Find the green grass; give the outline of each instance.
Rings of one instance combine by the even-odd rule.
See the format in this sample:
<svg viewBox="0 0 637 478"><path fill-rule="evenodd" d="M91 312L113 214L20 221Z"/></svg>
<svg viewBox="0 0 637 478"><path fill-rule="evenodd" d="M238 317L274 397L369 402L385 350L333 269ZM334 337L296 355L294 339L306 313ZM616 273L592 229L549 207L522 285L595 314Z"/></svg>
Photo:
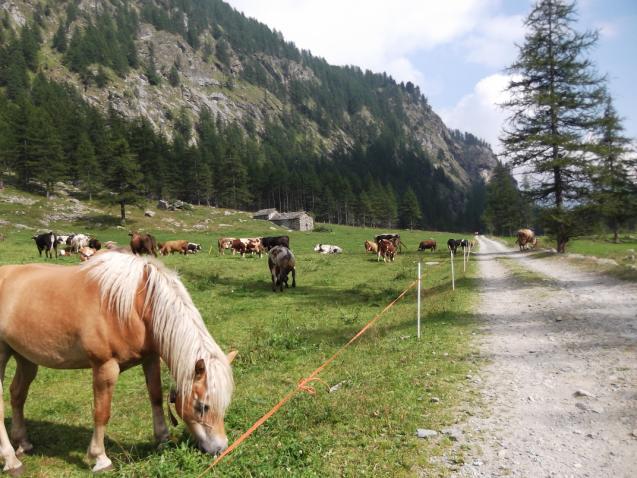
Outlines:
<svg viewBox="0 0 637 478"><path fill-rule="evenodd" d="M432 237L444 246L449 234L401 231L409 250L390 264L377 263L374 255L364 253L363 242L379 231L330 225L332 232L311 233L289 232L298 263L297 288L272 293L266 258L208 255L207 251L219 235L250 235L277 234L268 222L254 221L241 214L226 215L221 211L198 207L190 214L161 212L153 220L162 227L171 227L163 218L181 221L185 230L211 217L207 231L180 232L154 228L151 221L140 217L136 225L157 233L160 239L184 237L203 244L204 254L162 258L171 267L178 269L213 336L224 350L240 350L234 365L236 390L226 418L226 429L231 442L351 337L414 279L418 259L440 263L424 266L423 337L419 342L415 337L415 293L410 293L319 376L330 385L344 382L340 389L332 394L316 382L317 395L299 394L212 472L213 476L446 476L448 470L429 461L450 447L448 437L426 441L415 438L416 428L443 428L459 421L463 404L476 398L464 388L465 375L479 366L470 339L474 326L471 313L476 283L473 262L465 275L462 271L462 258L456 258L456 292L451 291L447 251L416 253L419 240ZM82 461L92 432L90 371L60 371L41 368L27 400L26 415L35 454L24 458L28 476L85 476L89 467ZM141 368L135 368L121 375L113 403L113 413L107 432L107 450L116 467L116 476L197 476L212 459L190 447L183 424L172 430L174 440L159 451L152 441L152 421ZM0 242L0 264L40 261L29 230L21 231L4 226L5 241ZM94 230L101 240L113 239L125 243L127 231L109 226ZM318 242L342 245L343 255L320 256L311 250ZM72 225L56 224L56 228L85 232L83 220ZM58 263L75 264L77 258L61 258ZM168 372L164 370L164 388L169 386ZM33 211L24 222L38 220ZM12 362L6 378L14 374ZM39 202L29 207L39 212Z"/></svg>

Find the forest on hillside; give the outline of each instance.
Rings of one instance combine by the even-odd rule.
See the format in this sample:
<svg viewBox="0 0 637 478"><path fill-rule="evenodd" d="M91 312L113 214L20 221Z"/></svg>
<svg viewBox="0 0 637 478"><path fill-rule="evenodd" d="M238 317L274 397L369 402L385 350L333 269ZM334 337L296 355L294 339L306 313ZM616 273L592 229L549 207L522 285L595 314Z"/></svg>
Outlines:
<svg viewBox="0 0 637 478"><path fill-rule="evenodd" d="M320 221L356 225L420 227L440 229L478 229L484 204L484 185L477 180L469 193L455 184L442 168L434 167L430 156L404 132L403 94L429 108L423 95L412 84L400 85L385 74L375 74L352 67L334 67L289 43L266 26L246 18L219 0L169 2L173 8L164 8L163 2L147 2L139 15L124 2L108 2L115 10L99 9L79 27L77 1L66 2L65 13L49 45L84 82L100 85L108 81L109 72L124 76L130 68L142 68L151 84L166 81L157 71L151 53L148 63L141 65L134 42L141 20L181 35L194 47L211 53L211 61L229 62L224 45L245 56L242 80L259 84L274 94L286 98L293 106L279 118L268 120L260 133L250 121L241 124L224 122L205 109L194 124L186 111L166 112L175 129L172 138L156 132L145 118L125 118L111 108L106 114L88 105L73 86L58 83L47 77L40 62L44 28L51 13L49 3L38 4L31 21L17 29L6 15L0 20L0 174L20 187L51 194L57 181L72 181L90 197L131 205L143 198L181 199L193 203L254 210L271 206L283 211L305 209ZM264 52L300 61L313 70L320 82L292 82L288 90L250 54ZM354 137L353 144L340 144L328 153L317 149L306 131L299 127L301 117L312 119L325 132L340 129ZM372 127L349 120L363 108L383 120ZM454 139L471 144L484 143L472 135L454 131ZM177 64L167 77L169 82L180 82ZM202 32L210 29L216 40L214 50ZM183 14L191 19L184 28Z"/></svg>

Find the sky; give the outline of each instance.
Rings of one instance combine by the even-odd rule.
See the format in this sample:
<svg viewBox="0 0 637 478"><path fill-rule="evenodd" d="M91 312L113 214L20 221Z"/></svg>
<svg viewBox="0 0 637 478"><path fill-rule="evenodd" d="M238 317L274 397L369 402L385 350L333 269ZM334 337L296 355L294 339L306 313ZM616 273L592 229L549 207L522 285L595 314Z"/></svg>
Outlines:
<svg viewBox="0 0 637 478"><path fill-rule="evenodd" d="M431 105L449 127L467 131L488 141L496 152L500 150L498 138L507 113L497 106L505 99L504 89L509 81L505 69L518 57L517 45L523 42L524 32L523 22L535 2L531 0L257 0L226 0L235 8L281 32L287 40L335 65L354 65L377 72L386 72L399 82L411 81L419 86ZM599 42L589 54L600 74L607 75L609 88L618 111L622 117L627 136L637 139L637 96L633 86L637 73L637 0L577 0L578 17L577 31L599 30Z"/></svg>

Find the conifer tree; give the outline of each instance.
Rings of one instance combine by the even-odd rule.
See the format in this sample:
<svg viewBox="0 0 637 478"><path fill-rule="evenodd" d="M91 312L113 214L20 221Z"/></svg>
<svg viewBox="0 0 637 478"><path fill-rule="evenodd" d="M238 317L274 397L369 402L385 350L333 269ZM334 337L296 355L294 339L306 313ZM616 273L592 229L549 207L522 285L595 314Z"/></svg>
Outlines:
<svg viewBox="0 0 637 478"><path fill-rule="evenodd" d="M81 162L82 166L78 173L80 175L80 179L83 181L90 200L92 200L93 195L99 182L99 175L100 171L99 166L95 152L94 147L87 134L84 131L81 135L75 154L75 157Z"/></svg>
<svg viewBox="0 0 637 478"><path fill-rule="evenodd" d="M489 231L498 235L507 235L512 236L515 230L521 226L527 224L522 223L524 215L523 212L525 206L514 180L508 167L498 161L491 178L486 187L486 207L483 215L483 219Z"/></svg>
<svg viewBox="0 0 637 478"><path fill-rule="evenodd" d="M510 112L509 121L502 138L505 154L515 166L523 166L534 174L535 180L529 191L544 207L544 223L557 240L557 252L565 252L566 242L578 233L577 226L582 223L577 220L578 206L584 202L590 189L590 177L586 153L592 149L589 135L599 122L599 110L604 97L603 79L597 76L585 54L597 42L597 34L592 32L579 33L574 28L576 17L574 4L561 0L539 0L525 21L527 32L517 60L508 68L513 77L507 89L512 98L503 105Z"/></svg>
<svg viewBox="0 0 637 478"><path fill-rule="evenodd" d="M637 161L630 153L630 140L625 136L622 121L614 107L610 95L606 100L603 118L599 128L599 138L595 152L597 159L597 163L594 168L594 175L593 204L597 212L599 212L613 233L613 242L619 242L619 230L629 220L637 217L637 187L635 175L637 165Z"/></svg>
<svg viewBox="0 0 637 478"><path fill-rule="evenodd" d="M129 146L125 139L116 139L112 144L110 148L112 152L105 181L105 184L113 195L109 197L110 200L120 205L120 215L121 223L125 225L126 219L126 213L125 209L126 205L135 204L141 199L139 192L141 186L142 176L136 157L130 151Z"/></svg>
<svg viewBox="0 0 637 478"><path fill-rule="evenodd" d="M408 187L402 198L400 209L400 221L402 226L411 229L422 219L422 213L416 196L412 188Z"/></svg>

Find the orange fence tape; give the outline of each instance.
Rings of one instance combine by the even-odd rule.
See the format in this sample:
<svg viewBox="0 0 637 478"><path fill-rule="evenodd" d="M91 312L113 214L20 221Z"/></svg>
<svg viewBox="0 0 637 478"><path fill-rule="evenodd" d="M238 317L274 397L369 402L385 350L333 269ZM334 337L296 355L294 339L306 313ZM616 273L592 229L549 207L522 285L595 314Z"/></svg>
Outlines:
<svg viewBox="0 0 637 478"><path fill-rule="evenodd" d="M372 319L354 336L343 346L321 365L317 368L307 377L300 380L295 388L286 395L269 411L258 420L210 464L197 478L204 476L207 473L225 457L235 449L297 393L303 391L314 394L315 390L307 384L316 381L323 381L316 376L329 364L379 320L381 316L403 297L410 290L418 283L414 281L395 299L390 303L379 313Z"/></svg>

